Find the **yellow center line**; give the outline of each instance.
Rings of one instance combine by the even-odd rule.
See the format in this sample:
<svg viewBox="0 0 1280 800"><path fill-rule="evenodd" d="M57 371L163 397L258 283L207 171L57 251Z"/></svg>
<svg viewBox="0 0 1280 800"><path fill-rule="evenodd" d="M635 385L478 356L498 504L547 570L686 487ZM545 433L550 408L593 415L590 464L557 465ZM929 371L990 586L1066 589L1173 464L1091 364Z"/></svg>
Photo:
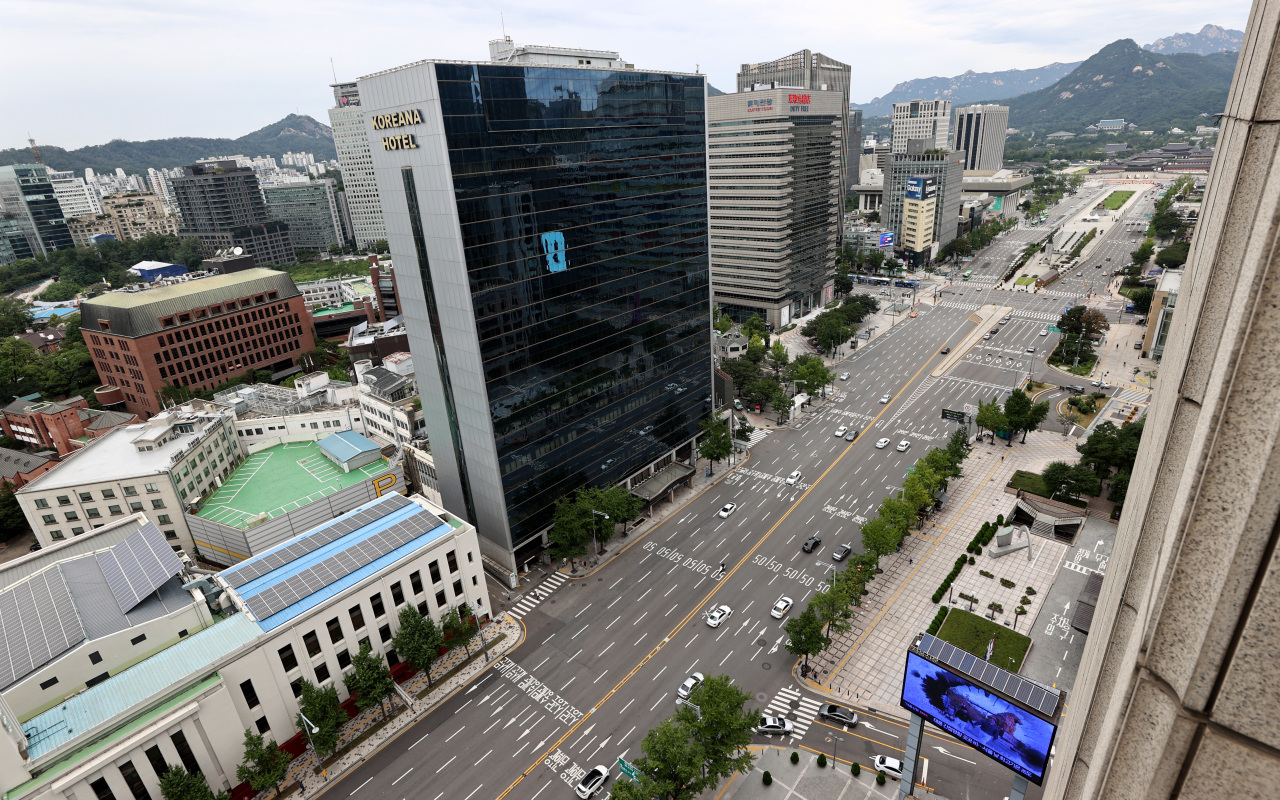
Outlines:
<svg viewBox="0 0 1280 800"><path fill-rule="evenodd" d="M564 734L546 750L510 785L496 799L502 800L542 763L550 753L554 751L631 679L678 634L727 582L756 552L855 445L851 443L782 515L778 520L736 564L720 580L707 594L670 632L660 643L651 649L639 663L612 688L581 718L566 730ZM894 401L913 383L938 354L935 347L934 352L895 396ZM887 411L893 400L866 426L869 430Z"/></svg>

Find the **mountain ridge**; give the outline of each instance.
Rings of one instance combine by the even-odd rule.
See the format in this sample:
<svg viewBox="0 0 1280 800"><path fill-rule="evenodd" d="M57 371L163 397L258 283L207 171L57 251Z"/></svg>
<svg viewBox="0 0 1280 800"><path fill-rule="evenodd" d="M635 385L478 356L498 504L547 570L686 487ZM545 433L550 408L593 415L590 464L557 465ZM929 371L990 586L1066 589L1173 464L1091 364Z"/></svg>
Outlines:
<svg viewBox="0 0 1280 800"><path fill-rule="evenodd" d="M1147 45L1143 45L1142 49L1163 54L1186 53L1205 55L1220 52L1238 52L1243 44L1244 32L1226 28L1206 23L1198 33L1177 33L1167 37L1163 37Z"/></svg>
<svg viewBox="0 0 1280 800"><path fill-rule="evenodd" d="M953 106L968 104L991 96L1012 97L1042 88L1069 74L1083 62L1056 62L1040 68L979 73L969 70L957 76L920 78L898 83L885 95L864 103L852 103L862 109L865 117L891 115L893 103L919 99L931 100L935 99L952 100Z"/></svg>
<svg viewBox="0 0 1280 800"><path fill-rule="evenodd" d="M44 162L52 169L80 173L87 167L99 172L113 172L118 166L130 174L143 174L148 167L165 168L189 165L198 159L219 155L272 156L278 158L286 151L306 151L315 154L317 160L336 159L336 152L331 128L307 115L289 114L282 119L237 138L176 137L142 141L112 140L104 144L87 146L70 150L51 144L39 144ZM32 155L27 147L0 150L0 165L32 162Z"/></svg>

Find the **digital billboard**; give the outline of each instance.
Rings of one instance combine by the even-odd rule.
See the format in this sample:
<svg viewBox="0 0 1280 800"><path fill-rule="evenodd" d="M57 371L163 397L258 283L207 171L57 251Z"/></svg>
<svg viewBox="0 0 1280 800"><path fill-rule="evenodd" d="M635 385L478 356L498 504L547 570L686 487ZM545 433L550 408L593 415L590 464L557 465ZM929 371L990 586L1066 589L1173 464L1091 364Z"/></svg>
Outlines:
<svg viewBox="0 0 1280 800"><path fill-rule="evenodd" d="M1057 727L1035 714L985 689L944 667L908 651L901 705L1037 784L1041 786Z"/></svg>
<svg viewBox="0 0 1280 800"><path fill-rule="evenodd" d="M879 241L879 248L893 247L895 234L892 232L888 232L880 234Z"/></svg>
<svg viewBox="0 0 1280 800"><path fill-rule="evenodd" d="M931 176L917 176L908 178L905 193L906 198L920 200L928 199L936 196L937 190L937 186L935 178Z"/></svg>

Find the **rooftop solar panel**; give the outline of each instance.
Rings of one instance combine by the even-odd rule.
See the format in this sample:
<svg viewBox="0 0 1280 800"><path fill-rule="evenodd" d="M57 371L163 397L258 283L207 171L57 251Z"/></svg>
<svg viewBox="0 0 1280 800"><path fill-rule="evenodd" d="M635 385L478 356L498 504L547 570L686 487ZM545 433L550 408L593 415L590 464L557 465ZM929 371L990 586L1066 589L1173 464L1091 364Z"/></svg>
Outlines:
<svg viewBox="0 0 1280 800"><path fill-rule="evenodd" d="M1029 681L962 650L931 635L923 634L917 649L935 660L1003 694L1014 698L1048 718L1056 711L1060 695L1057 690L1050 690L1036 683Z"/></svg>
<svg viewBox="0 0 1280 800"><path fill-rule="evenodd" d="M60 568L54 567L42 571L0 593L0 689L5 688L84 639L85 634Z"/></svg>
<svg viewBox="0 0 1280 800"><path fill-rule="evenodd" d="M357 542L274 586L269 587L249 598L246 603L257 619L261 621L382 557L424 533L435 529L444 524L432 514L417 514L410 520L398 524L363 541Z"/></svg>
<svg viewBox="0 0 1280 800"><path fill-rule="evenodd" d="M138 530L107 550L95 556L122 613L127 613L172 577L183 570L182 562L153 523L148 522Z"/></svg>

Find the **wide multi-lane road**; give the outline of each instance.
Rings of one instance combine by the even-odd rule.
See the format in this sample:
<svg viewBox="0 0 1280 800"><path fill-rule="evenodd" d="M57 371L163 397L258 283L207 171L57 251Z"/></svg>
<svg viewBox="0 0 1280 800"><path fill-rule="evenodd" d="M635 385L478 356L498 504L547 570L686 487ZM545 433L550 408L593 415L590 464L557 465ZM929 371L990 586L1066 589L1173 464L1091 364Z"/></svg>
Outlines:
<svg viewBox="0 0 1280 800"><path fill-rule="evenodd" d="M800 611L833 568L829 554L842 543L861 551L860 523L871 517L882 498L900 487L906 468L933 446L942 446L956 425L940 418L941 411L1001 396L1031 371L1038 376L1057 337L1039 334L1061 311L1064 299L989 290L1001 269L995 268L951 289L940 304L901 321L863 347L837 369L852 373L835 398L788 430L769 432L754 442L749 460L640 538L611 544L626 551L588 579L548 578L542 600L522 604L526 642L329 788L329 795L345 797L451 799L569 797L580 775L593 766L640 755L640 742L649 729L675 709L676 689L692 672L729 675L765 713L786 715L797 727L791 743L869 764L876 754L901 757L906 732L896 718L859 708L862 721L848 731L815 718L819 701L796 686L791 674L795 659L786 653L783 621L769 616L774 602L787 595ZM926 784L945 797L1005 797L1012 774L964 745L931 731ZM952 369L935 377L943 346L957 347L974 328L973 311L984 302L1015 309L996 335L967 350ZM723 603L733 614L717 628L708 627L704 612ZM997 260L996 252L1027 231L1011 232L974 260ZM840 425L860 431L853 443L833 435ZM801 543L815 533L823 542L813 553L802 552ZM726 519L716 513L728 502L737 507Z"/></svg>

